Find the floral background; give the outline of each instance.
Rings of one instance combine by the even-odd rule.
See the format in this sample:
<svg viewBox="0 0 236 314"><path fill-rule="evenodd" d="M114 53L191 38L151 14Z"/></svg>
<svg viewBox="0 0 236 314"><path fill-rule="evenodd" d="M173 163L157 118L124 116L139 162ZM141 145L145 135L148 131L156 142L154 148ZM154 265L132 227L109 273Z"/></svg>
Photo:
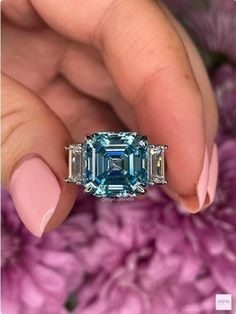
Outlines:
<svg viewBox="0 0 236 314"><path fill-rule="evenodd" d="M236 307L236 1L230 0L165 0L168 5L186 27L197 44L208 68L219 106L220 124L217 140L219 151L219 178L215 202L208 210L196 215L187 214L158 189L153 188L148 192L147 197L140 201L124 201L114 202L98 201L86 196L77 200L71 214L61 227L40 239L36 238L27 231L17 216L12 200L6 191L2 188L2 314L92 314L206 314L215 313L215 293L231 293Z"/></svg>

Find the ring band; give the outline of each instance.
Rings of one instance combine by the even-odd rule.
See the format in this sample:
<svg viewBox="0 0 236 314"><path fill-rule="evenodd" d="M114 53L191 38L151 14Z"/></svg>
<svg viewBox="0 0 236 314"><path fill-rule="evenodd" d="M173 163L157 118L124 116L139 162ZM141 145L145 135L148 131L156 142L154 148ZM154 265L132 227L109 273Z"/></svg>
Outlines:
<svg viewBox="0 0 236 314"><path fill-rule="evenodd" d="M99 197L134 197L140 194L145 194L147 185L160 184L166 184L165 173L165 156L166 145L153 145L148 143L146 136L142 136L134 132L100 132L85 136L85 142L80 144L71 144L65 147L68 152L68 178L64 180L68 183L84 185L86 193Z"/></svg>

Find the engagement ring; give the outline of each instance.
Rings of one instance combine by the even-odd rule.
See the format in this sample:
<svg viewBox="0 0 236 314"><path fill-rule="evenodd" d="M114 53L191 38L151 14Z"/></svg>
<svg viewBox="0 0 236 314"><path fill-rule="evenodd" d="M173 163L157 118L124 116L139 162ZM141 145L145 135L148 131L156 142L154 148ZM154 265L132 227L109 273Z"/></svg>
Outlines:
<svg viewBox="0 0 236 314"><path fill-rule="evenodd" d="M134 197L140 194L145 194L147 185L160 184L166 184L165 173L165 163L164 156L167 145L153 145L148 143L146 136L142 136L134 132L100 132L86 136L84 143L78 144L71 144L65 147L68 152L68 163L69 171L68 178L64 180L69 183L73 183L83 185L86 193L99 197Z"/></svg>

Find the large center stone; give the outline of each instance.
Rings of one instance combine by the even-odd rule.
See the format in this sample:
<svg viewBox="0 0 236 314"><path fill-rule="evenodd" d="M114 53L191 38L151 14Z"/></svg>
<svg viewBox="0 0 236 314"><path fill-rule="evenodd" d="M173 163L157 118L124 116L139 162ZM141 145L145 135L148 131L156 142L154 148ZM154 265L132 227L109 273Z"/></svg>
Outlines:
<svg viewBox="0 0 236 314"><path fill-rule="evenodd" d="M148 144L145 140L141 140L141 136L133 132L121 132L117 133L109 132L94 133L83 145L85 162L85 187L90 190L91 194L102 197L122 197L135 196L140 193L147 184L147 151Z"/></svg>

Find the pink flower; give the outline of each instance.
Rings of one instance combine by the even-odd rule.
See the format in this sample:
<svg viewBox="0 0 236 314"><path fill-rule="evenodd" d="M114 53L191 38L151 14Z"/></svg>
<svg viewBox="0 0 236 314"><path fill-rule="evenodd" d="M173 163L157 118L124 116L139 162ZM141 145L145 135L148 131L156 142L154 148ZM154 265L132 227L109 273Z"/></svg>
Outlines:
<svg viewBox="0 0 236 314"><path fill-rule="evenodd" d="M64 307L64 303L68 296L69 292L73 291L77 286L81 279L81 272L78 261L74 255L68 250L68 244L66 240L59 230L52 232L41 239L36 238L28 232L21 222L15 211L12 201L6 191L2 188L2 263L1 267L2 273L2 310L4 314L60 314L67 313ZM63 227L66 229L66 222Z"/></svg>
<svg viewBox="0 0 236 314"><path fill-rule="evenodd" d="M220 121L219 126L221 137L225 137L234 136L236 139L236 126L235 128L236 120L236 71L235 67L225 64L218 69L215 73L213 78L213 82L214 86L219 109L219 115Z"/></svg>
<svg viewBox="0 0 236 314"><path fill-rule="evenodd" d="M236 141L230 140L222 144L219 149L220 173L216 201L208 210L197 215L190 215L178 209L174 203L156 189L152 190L145 200L129 202L120 201L113 203L98 201L96 212L83 216L83 223L74 225L79 240L73 242L72 246L83 265L83 269L86 274L84 283L78 288L78 307L74 313L79 314L164 314L181 313L188 314L215 313L215 293L231 293L236 298L236 205L235 192L232 188L236 186Z"/></svg>
<svg viewBox="0 0 236 314"><path fill-rule="evenodd" d="M195 24L194 31L197 36L203 47L212 52L219 54L223 54L227 56L234 61L236 61L236 46L231 44L236 42L236 28L235 9L233 12L225 9L225 10L220 6L213 9L209 12L198 14L193 14L193 20ZM236 3L233 4L236 6Z"/></svg>
<svg viewBox="0 0 236 314"><path fill-rule="evenodd" d="M230 60L236 61L236 45L232 43L236 43L236 21L235 17L236 13L236 2L233 0L206 0L202 1L196 0L181 0L177 1L173 0L164 0L171 10L176 13L180 21L187 25L190 31L202 45L203 49L213 53L226 55Z"/></svg>
<svg viewBox="0 0 236 314"><path fill-rule="evenodd" d="M235 124L236 118L236 73L233 65L224 65L214 73L213 83L219 107L220 118L219 151L219 178L215 201L209 209L196 215L189 215L158 189L151 189L145 199L131 202L120 200L116 202L97 201L79 196L73 212L61 227L40 239L30 235L18 218L9 195L3 189L2 212L2 306L4 314L67 314L64 304L71 292L76 293L78 307L74 310L75 314L215 314L215 293L232 293L235 307L236 295L236 130ZM236 39L236 3L232 0L182 0L178 1L166 0L181 19L185 21L208 51L225 54L231 61L236 59L235 45Z"/></svg>

